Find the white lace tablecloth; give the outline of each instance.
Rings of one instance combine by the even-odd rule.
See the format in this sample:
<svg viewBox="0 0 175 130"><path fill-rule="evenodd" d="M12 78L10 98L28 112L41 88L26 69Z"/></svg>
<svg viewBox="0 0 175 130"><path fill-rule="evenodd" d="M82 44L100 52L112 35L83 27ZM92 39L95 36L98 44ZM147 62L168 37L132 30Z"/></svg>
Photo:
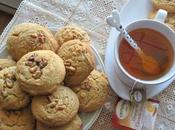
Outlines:
<svg viewBox="0 0 175 130"><path fill-rule="evenodd" d="M51 28L59 28L65 25L70 24L77 24L83 26L88 32L93 42L93 45L97 48L101 55L104 59L104 52L106 45L106 41L108 37L109 32L109 28L106 24L105 19L108 14L114 9L120 9L128 0L24 0L21 4L14 17L2 34L0 38L1 48L6 42L6 37L12 26L24 22L33 22L41 24L47 26ZM160 107L159 111L155 125L155 130L175 130L175 81L169 87L156 97L160 102ZM112 91L108 100L104 106L101 113L99 117L90 130L113 130L111 123L111 116L114 109L115 103L117 97Z"/></svg>

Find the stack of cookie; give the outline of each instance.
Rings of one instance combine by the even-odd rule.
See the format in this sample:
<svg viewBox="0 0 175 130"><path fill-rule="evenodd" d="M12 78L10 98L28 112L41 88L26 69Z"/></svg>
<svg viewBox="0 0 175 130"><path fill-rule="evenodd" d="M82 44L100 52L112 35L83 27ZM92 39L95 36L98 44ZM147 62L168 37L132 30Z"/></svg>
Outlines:
<svg viewBox="0 0 175 130"><path fill-rule="evenodd" d="M153 6L154 7L152 11L150 13L149 18L152 19L155 17L157 10L162 9L166 10L168 13L168 15L166 19L165 23L169 26L174 30L175 30L175 1L173 0L152 0Z"/></svg>
<svg viewBox="0 0 175 130"><path fill-rule="evenodd" d="M0 114L0 130L35 130L33 129L41 130L80 130L82 127L82 122L77 112L91 112L100 108L105 102L108 96L108 87L109 85L106 76L101 72L95 69L95 59L90 46L90 39L87 32L76 26L66 26L59 30L54 37L50 31L46 28L37 24L31 23L22 23L14 27L10 33L7 40L7 49L13 60L3 59L0 60L0 107L1 105Z"/></svg>

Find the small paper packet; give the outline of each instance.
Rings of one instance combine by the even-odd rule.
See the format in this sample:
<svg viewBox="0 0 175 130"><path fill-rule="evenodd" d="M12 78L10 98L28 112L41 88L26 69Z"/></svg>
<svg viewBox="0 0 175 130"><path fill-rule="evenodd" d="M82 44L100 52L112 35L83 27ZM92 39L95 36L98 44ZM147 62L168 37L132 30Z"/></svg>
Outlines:
<svg viewBox="0 0 175 130"><path fill-rule="evenodd" d="M132 103L128 101L120 99L118 100L117 101L116 108L114 114L113 112L112 120L112 124L114 128L118 128L121 130L152 130L154 129L154 125L158 109L159 105L159 101L151 99L150 99L143 103Z"/></svg>

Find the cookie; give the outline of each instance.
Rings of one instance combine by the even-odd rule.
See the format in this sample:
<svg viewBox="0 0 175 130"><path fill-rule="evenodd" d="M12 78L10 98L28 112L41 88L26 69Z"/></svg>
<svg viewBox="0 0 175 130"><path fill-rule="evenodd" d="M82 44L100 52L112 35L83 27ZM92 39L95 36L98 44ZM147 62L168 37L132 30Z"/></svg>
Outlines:
<svg viewBox="0 0 175 130"><path fill-rule="evenodd" d="M165 21L166 26L167 25L174 30L175 30L175 17L174 13L168 13L168 15ZM151 11L148 18L150 19L154 19L155 16L157 11L156 10L152 10L154 11Z"/></svg>
<svg viewBox="0 0 175 130"><path fill-rule="evenodd" d="M9 67L4 69L0 71L0 106L5 109L12 110L16 110L26 106L29 102L29 95L23 91L22 92L21 86L18 82L15 75L16 71L16 67L15 66L13 67Z"/></svg>
<svg viewBox="0 0 175 130"><path fill-rule="evenodd" d="M47 28L42 26L38 24L32 23L21 23L23 24L19 24L13 27L7 39L7 50L14 60L18 61L21 57L29 52L37 50L51 50L55 52L58 48L59 47L57 43L57 42L52 34Z"/></svg>
<svg viewBox="0 0 175 130"><path fill-rule="evenodd" d="M64 60L64 62L66 69L66 76L64 82L66 85L71 87L74 86L78 85L84 80L85 80L90 73L94 68L95 64L94 56L91 49L89 45L85 44L79 40L70 40L62 45L58 51L58 55Z"/></svg>
<svg viewBox="0 0 175 130"><path fill-rule="evenodd" d="M57 90L52 93L51 95L47 96L37 96L32 99L32 111L37 120L47 125L52 127L55 126L59 126L64 125L71 121L76 115L78 111L79 107L79 101L77 96L70 88L62 86L59 86Z"/></svg>
<svg viewBox="0 0 175 130"><path fill-rule="evenodd" d="M31 109L25 109L18 111L14 111L0 110L0 130L34 130L35 125L35 121L30 110Z"/></svg>
<svg viewBox="0 0 175 130"><path fill-rule="evenodd" d="M175 1L173 0L152 0L153 6L155 9L163 9L169 12L170 13L175 13Z"/></svg>
<svg viewBox="0 0 175 130"><path fill-rule="evenodd" d="M72 120L72 121L67 124L66 124L62 126L56 127L50 127L38 121L37 122L37 130L81 130L82 128L81 129L82 125L82 122L78 115Z"/></svg>
<svg viewBox="0 0 175 130"><path fill-rule="evenodd" d="M80 111L85 112L91 112L96 110L100 108L105 102L108 96L109 91L109 87L108 81L105 75L101 72L94 70L93 70L86 80L83 82L82 82L80 86L73 88L73 90L77 95L79 99L80 105Z"/></svg>
<svg viewBox="0 0 175 130"><path fill-rule="evenodd" d="M65 67L62 59L57 55L53 52L49 50L37 50L39 51L34 51L27 54L22 57L17 63L17 69L16 73L18 81L20 82L22 86L21 88L32 95L42 95L49 94L55 90L57 86L57 84L59 84L64 80L65 74Z"/></svg>
<svg viewBox="0 0 175 130"><path fill-rule="evenodd" d="M84 43L85 43L89 44L90 40L89 36L88 36L87 32L76 26L71 25L67 25L69 26L66 26L59 30L58 31L55 35L55 38L59 45L60 46L64 43L70 40L78 39Z"/></svg>
<svg viewBox="0 0 175 130"><path fill-rule="evenodd" d="M8 59L0 59L0 70L1 70L8 67L12 66L16 66L16 62L12 60Z"/></svg>

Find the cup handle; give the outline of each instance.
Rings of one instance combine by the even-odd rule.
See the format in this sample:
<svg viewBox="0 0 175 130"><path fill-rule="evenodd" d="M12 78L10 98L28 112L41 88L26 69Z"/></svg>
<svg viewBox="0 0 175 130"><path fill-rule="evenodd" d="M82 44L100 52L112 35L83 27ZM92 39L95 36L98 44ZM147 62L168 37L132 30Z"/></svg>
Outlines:
<svg viewBox="0 0 175 130"><path fill-rule="evenodd" d="M154 20L164 23L167 17L167 11L162 9L159 9L157 12L155 17Z"/></svg>

